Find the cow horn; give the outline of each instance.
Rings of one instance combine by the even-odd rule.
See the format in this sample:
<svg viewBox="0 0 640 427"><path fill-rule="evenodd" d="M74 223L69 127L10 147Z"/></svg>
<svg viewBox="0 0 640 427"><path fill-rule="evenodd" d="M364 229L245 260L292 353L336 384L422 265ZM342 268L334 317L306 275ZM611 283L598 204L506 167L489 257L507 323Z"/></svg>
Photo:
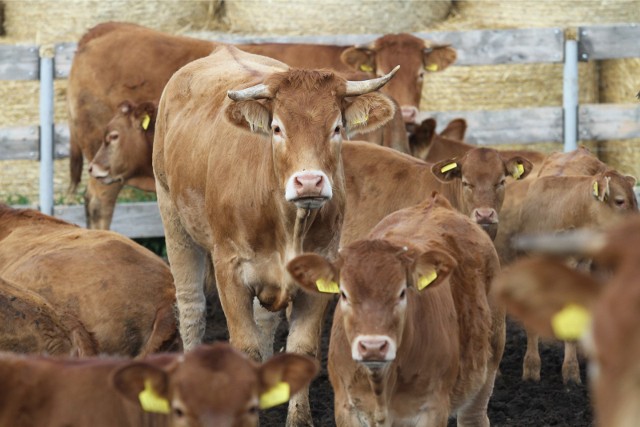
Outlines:
<svg viewBox="0 0 640 427"><path fill-rule="evenodd" d="M604 234L596 231L584 229L552 234L524 235L516 236L511 240L511 244L514 249L551 255L561 256L578 255L592 256L598 253L603 249L607 242Z"/></svg>
<svg viewBox="0 0 640 427"><path fill-rule="evenodd" d="M227 93L228 97L235 101L242 101L262 99L267 99L272 97L267 85L263 84L259 84L245 89L234 91L228 91Z"/></svg>
<svg viewBox="0 0 640 427"><path fill-rule="evenodd" d="M400 67L398 64L393 70L384 76L374 79L367 80L361 81L347 81L345 96L355 96L365 94L377 90L383 86L393 77Z"/></svg>

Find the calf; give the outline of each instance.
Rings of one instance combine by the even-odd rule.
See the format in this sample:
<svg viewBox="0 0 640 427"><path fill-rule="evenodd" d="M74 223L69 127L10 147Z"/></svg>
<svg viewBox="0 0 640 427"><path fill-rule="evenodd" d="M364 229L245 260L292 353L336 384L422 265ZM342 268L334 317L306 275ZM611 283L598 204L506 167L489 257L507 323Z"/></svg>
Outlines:
<svg viewBox="0 0 640 427"><path fill-rule="evenodd" d="M170 270L163 260L148 250L125 237L114 232L84 229L33 210L19 210L0 204L0 276L42 296L58 311L64 311L79 319L93 336L100 352L133 356L144 355L176 346L177 332L174 310L175 290Z"/></svg>
<svg viewBox="0 0 640 427"><path fill-rule="evenodd" d="M488 426L487 406L505 343L504 312L489 300L490 283L499 271L499 262L491 240L467 217L456 212L444 197L435 195L419 205L396 212L383 219L364 240L354 242L341 249L339 259L334 262L317 254L304 254L290 261L288 268L293 277L308 291L318 293L331 292L341 294L335 311L329 349L328 369L335 396L335 417L337 426L447 425L449 414L458 414L458 425Z"/></svg>
<svg viewBox="0 0 640 427"><path fill-rule="evenodd" d="M182 427L243 427L258 426L258 410L286 402L290 396L308 384L318 371L317 364L310 358L298 355L281 354L260 365L252 362L223 342L209 346L201 346L186 354L163 354L136 361L111 358L99 358L76 360L18 356L7 353L0 354L0 378L4 387L0 395L0 426L38 426L51 425L105 427L169 426Z"/></svg>

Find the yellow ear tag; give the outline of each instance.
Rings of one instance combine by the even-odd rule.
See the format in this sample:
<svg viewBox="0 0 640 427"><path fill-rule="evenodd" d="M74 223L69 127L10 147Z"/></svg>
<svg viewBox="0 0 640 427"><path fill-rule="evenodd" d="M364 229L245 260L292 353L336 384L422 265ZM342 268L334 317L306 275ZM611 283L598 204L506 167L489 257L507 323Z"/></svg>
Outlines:
<svg viewBox="0 0 640 427"><path fill-rule="evenodd" d="M521 163L517 163L513 170L512 175L516 180L520 178L523 175L524 171L524 167Z"/></svg>
<svg viewBox="0 0 640 427"><path fill-rule="evenodd" d="M147 130L149 126L151 118L150 117L148 114L144 114L146 115L143 117L141 125L144 130Z"/></svg>
<svg viewBox="0 0 640 427"><path fill-rule="evenodd" d="M428 71L429 71L433 72L438 71L439 68L437 64L433 63L435 64L426 64L424 68Z"/></svg>
<svg viewBox="0 0 640 427"><path fill-rule="evenodd" d="M448 164L441 168L441 173L445 173L456 168L457 167L457 163L453 162L455 163L452 163Z"/></svg>
<svg viewBox="0 0 640 427"><path fill-rule="evenodd" d="M145 389L139 393L139 400L142 407L144 411L165 414L170 414L170 405L168 401L157 394L152 388L150 380L145 380Z"/></svg>
<svg viewBox="0 0 640 427"><path fill-rule="evenodd" d="M437 274L435 270L432 271L432 272L426 275L420 277L418 281L418 290L422 290L436 280L437 276Z"/></svg>
<svg viewBox="0 0 640 427"><path fill-rule="evenodd" d="M318 291L325 293L339 293L339 286L336 282L332 281L328 281L323 279L318 279L317 281L316 279L316 284Z"/></svg>
<svg viewBox="0 0 640 427"><path fill-rule="evenodd" d="M373 72L373 67L367 64L361 64L360 66L360 70L364 72Z"/></svg>
<svg viewBox="0 0 640 427"><path fill-rule="evenodd" d="M352 125L356 125L365 124L368 120L369 116L367 115L365 115L364 118L360 119L354 119L351 123Z"/></svg>
<svg viewBox="0 0 640 427"><path fill-rule="evenodd" d="M595 198L599 197L598 181L594 181L593 186L593 194Z"/></svg>
<svg viewBox="0 0 640 427"><path fill-rule="evenodd" d="M290 387L288 383L284 382L280 382L273 387L262 394L259 399L259 405L260 409L266 409L285 403L289 400L290 396Z"/></svg>
<svg viewBox="0 0 640 427"><path fill-rule="evenodd" d="M558 339L565 340L577 340L583 335L589 325L591 316L588 310L579 305L573 304L569 304L553 316L551 323L555 335Z"/></svg>

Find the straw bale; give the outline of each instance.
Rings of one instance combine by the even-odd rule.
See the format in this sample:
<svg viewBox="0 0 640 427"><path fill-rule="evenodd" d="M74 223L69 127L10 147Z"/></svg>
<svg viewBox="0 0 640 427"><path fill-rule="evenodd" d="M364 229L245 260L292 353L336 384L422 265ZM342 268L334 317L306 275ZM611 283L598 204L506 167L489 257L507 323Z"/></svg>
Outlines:
<svg viewBox="0 0 640 427"><path fill-rule="evenodd" d="M39 199L39 162L28 160L13 160L9 161L2 161L2 173L0 173L0 202L8 202L14 204L20 203L37 204ZM70 199L65 198L69 180L69 163L68 159L54 160L54 201L59 204L62 200L66 203L81 203L81 196L77 196Z"/></svg>
<svg viewBox="0 0 640 427"><path fill-rule="evenodd" d="M414 1L408 0L284 0L233 0L225 3L225 19L230 31L253 34L257 33L287 35L382 33L422 31L431 24L446 19L453 3L449 0Z"/></svg>

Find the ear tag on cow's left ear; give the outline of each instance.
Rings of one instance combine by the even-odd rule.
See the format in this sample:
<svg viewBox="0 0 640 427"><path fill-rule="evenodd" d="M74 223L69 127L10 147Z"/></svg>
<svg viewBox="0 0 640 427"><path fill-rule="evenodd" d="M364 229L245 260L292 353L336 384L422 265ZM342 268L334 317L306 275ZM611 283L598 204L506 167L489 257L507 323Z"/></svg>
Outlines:
<svg viewBox="0 0 640 427"><path fill-rule="evenodd" d="M599 192L598 183L599 182L595 181L593 183L593 196L597 198L599 197Z"/></svg>
<svg viewBox="0 0 640 427"><path fill-rule="evenodd" d="M518 179L524 174L524 168L523 164L519 163L517 163L514 167L512 173L513 178L517 180Z"/></svg>
<svg viewBox="0 0 640 427"><path fill-rule="evenodd" d="M457 163L453 162L454 163L450 163L441 168L441 173L445 173L456 168L458 166Z"/></svg>
<svg viewBox="0 0 640 427"><path fill-rule="evenodd" d="M266 409L285 403L289 400L290 396L290 385L285 382L280 382L265 392L260 395L259 401L259 405L260 409Z"/></svg>
<svg viewBox="0 0 640 427"><path fill-rule="evenodd" d="M360 125L366 124L368 120L369 116L367 115L366 115L361 118L355 118L351 121L351 125L355 126Z"/></svg>
<svg viewBox="0 0 640 427"><path fill-rule="evenodd" d="M141 124L143 130L147 130L149 126L150 122L151 119L149 114L145 114L143 117Z"/></svg>
<svg viewBox="0 0 640 427"><path fill-rule="evenodd" d="M145 387L143 391L139 393L139 400L142 407L144 411L165 414L170 414L170 405L168 400L162 397L155 392L152 387L150 380L145 380Z"/></svg>
<svg viewBox="0 0 640 427"><path fill-rule="evenodd" d="M563 340L577 340L584 334L590 322L591 316L587 309L577 304L569 304L552 317L551 321L551 325L554 333L557 338Z"/></svg>
<svg viewBox="0 0 640 427"><path fill-rule="evenodd" d="M367 64L361 64L359 68L360 68L360 70L364 72L368 72L370 73L374 71L372 66Z"/></svg>
<svg viewBox="0 0 640 427"><path fill-rule="evenodd" d="M437 274L435 270L425 275L421 276L420 275L417 286L419 290L422 290L429 285L435 281L437 277Z"/></svg>
<svg viewBox="0 0 640 427"><path fill-rule="evenodd" d="M424 68L428 71L433 72L438 71L439 68L437 64L433 63L434 64L426 64Z"/></svg>
<svg viewBox="0 0 640 427"><path fill-rule="evenodd" d="M335 281L325 280L321 278L315 281L318 291L325 293L340 293L339 286Z"/></svg>

